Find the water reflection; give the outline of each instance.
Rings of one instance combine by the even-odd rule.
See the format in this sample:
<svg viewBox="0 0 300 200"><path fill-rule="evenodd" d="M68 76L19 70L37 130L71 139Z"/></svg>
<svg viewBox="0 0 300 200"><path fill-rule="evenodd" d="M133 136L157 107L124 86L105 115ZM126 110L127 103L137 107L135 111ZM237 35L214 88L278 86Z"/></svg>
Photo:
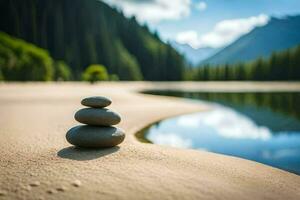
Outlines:
<svg viewBox="0 0 300 200"><path fill-rule="evenodd" d="M193 115L189 115L180 117L177 121L177 126L180 126L190 128L190 127L199 129L205 127L217 127L218 131L217 134L227 138L242 139L261 139L265 140L270 138L271 134L270 130L266 127L262 126L258 126L249 118L237 112L232 109L221 106L215 105L213 110Z"/></svg>
<svg viewBox="0 0 300 200"><path fill-rule="evenodd" d="M226 94L204 94L185 93L180 96L190 97L217 103L213 103L213 109L209 111L167 119L150 127L145 133L145 137L152 142L157 144L183 148L187 148L200 149L213 152L236 156L260 162L296 173L300 175L300 120L297 101L300 102L299 93L274 94L266 93L252 94L254 93Z"/></svg>

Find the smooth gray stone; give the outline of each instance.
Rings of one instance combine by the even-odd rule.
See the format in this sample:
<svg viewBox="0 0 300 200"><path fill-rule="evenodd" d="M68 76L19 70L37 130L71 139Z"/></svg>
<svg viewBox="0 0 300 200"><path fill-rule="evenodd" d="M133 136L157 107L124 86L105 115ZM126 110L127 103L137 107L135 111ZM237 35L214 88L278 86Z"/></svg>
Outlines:
<svg viewBox="0 0 300 200"><path fill-rule="evenodd" d="M81 102L82 105L89 107L97 108L101 108L109 106L112 102L111 100L105 97L99 96L96 96L92 97L84 98Z"/></svg>
<svg viewBox="0 0 300 200"><path fill-rule="evenodd" d="M116 113L110 110L103 108L102 109L98 108L85 108L76 112L75 117L76 120L81 123L89 125L102 126L107 126L114 125L118 124L121 120L121 117Z"/></svg>
<svg viewBox="0 0 300 200"><path fill-rule="evenodd" d="M125 134L121 129L114 127L103 127L84 125L81 125L74 127L69 130L66 135L66 138L69 143L78 147L93 148L98 148L113 147L123 142L124 138L125 138Z"/></svg>

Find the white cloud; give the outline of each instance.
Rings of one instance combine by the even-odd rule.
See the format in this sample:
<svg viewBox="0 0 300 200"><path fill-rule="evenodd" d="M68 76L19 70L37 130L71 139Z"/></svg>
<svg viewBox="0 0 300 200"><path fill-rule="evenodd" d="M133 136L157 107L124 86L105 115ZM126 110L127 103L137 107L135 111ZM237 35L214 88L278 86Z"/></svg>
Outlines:
<svg viewBox="0 0 300 200"><path fill-rule="evenodd" d="M207 4L205 2L201 1L202 2L199 2L195 4L195 8L198 10L203 11L207 9Z"/></svg>
<svg viewBox="0 0 300 200"><path fill-rule="evenodd" d="M229 44L243 35L251 31L256 27L266 25L270 18L266 15L262 14L261 15L238 19L224 20L217 23L211 32L209 32L203 35L199 35L196 31L191 30L179 33L176 38L176 41L180 43L186 43L190 45L194 48L205 47L213 47L217 48L225 46Z"/></svg>
<svg viewBox="0 0 300 200"><path fill-rule="evenodd" d="M139 1L135 0L102 0L107 3L118 8L122 9L122 10L126 16L136 16L140 22L147 22L154 23L158 22L162 20L174 20L183 18L189 16L191 4L191 0L171 0L173 1L167 0L143 0Z"/></svg>

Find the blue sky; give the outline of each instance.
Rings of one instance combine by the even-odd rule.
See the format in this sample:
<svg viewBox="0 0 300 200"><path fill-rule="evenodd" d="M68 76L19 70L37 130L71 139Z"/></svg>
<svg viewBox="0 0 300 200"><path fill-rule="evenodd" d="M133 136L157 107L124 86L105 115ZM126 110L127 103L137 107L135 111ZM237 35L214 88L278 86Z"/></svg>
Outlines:
<svg viewBox="0 0 300 200"><path fill-rule="evenodd" d="M221 47L226 45L233 41L242 35L250 31L256 26L262 26L267 23L271 16L282 17L286 15L291 15L300 14L300 0L103 0L106 2L122 10L128 16L135 15L141 23L148 23L152 30L157 30L161 37L165 40L175 40L180 43L186 43L195 48L204 47Z"/></svg>

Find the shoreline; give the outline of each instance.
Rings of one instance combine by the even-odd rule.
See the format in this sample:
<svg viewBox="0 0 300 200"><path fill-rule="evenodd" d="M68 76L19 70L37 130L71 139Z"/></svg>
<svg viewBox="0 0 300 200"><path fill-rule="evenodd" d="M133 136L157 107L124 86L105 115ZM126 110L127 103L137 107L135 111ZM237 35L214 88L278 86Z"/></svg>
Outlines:
<svg viewBox="0 0 300 200"><path fill-rule="evenodd" d="M62 83L32 84L10 83L0 84L0 111L5 117L0 118L0 145L2 150L0 154L0 191L5 191L6 195L0 198L9 199L36 199L42 197L46 199L172 199L281 199L300 199L300 176L278 169L258 163L239 158L212 153L186 149L182 149L142 143L135 138L135 134L142 129L156 122L169 117L201 111L208 108L205 105L174 97L157 96L141 94L137 91L153 88L173 87L180 88L199 88L200 82L191 87L190 83L158 83L140 82L112 83L108 82L94 85L82 83ZM101 95L111 97L113 101L111 108L122 114L124 120L119 127L125 130L127 135L124 142L119 147L110 149L80 151L73 148L65 141L65 134L68 129L77 124L73 118L73 114L81 107L80 99L92 95ZM292 84L281 83L281 86L276 89L285 87L289 84L289 89L300 91L300 83ZM213 85L201 86L208 88L221 88L222 83L210 83ZM80 180L83 185L77 188L72 186L73 180ZM28 187L34 181L39 181L40 185L36 187ZM67 191L61 192L56 187L65 187ZM54 194L48 194L47 190L54 190ZM264 87L269 88L275 85L270 85Z"/></svg>

